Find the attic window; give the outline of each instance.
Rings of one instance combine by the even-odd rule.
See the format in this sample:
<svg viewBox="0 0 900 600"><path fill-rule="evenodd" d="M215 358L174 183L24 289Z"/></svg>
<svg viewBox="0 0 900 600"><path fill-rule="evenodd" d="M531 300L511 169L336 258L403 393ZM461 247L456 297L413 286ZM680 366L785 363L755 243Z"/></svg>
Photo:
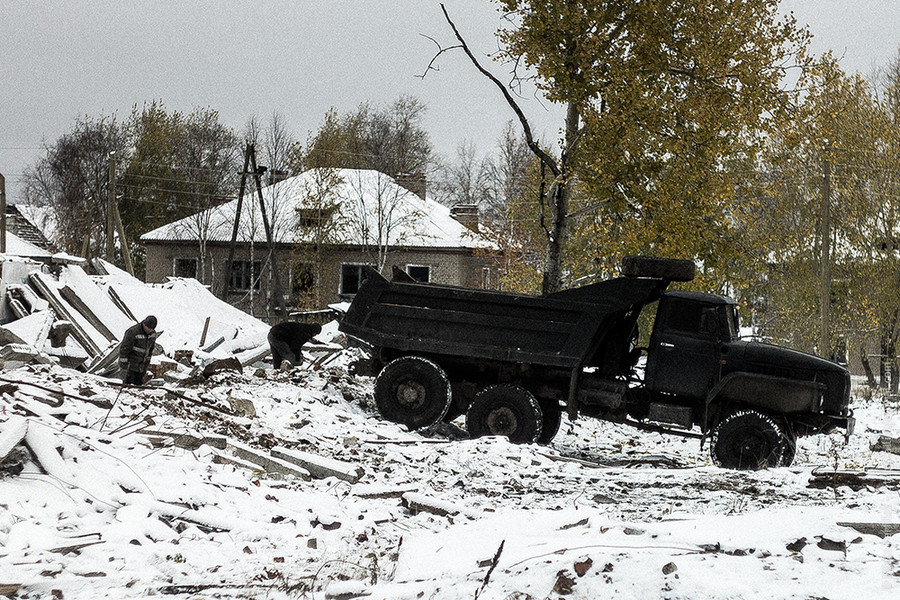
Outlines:
<svg viewBox="0 0 900 600"><path fill-rule="evenodd" d="M334 212L335 207L328 207L324 208L299 208L296 210L298 219L298 224L301 228L312 229L326 224Z"/></svg>

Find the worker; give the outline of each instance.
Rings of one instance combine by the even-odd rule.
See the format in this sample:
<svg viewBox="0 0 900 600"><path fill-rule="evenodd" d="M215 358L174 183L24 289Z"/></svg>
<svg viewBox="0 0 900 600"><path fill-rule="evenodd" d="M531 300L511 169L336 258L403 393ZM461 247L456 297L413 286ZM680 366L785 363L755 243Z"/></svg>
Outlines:
<svg viewBox="0 0 900 600"><path fill-rule="evenodd" d="M123 336L119 349L119 357L118 362L124 384L133 385L142 385L146 374L159 332L156 331L157 319L154 315L149 315L140 322L127 329Z"/></svg>
<svg viewBox="0 0 900 600"><path fill-rule="evenodd" d="M272 326L267 337L272 355L274 369L285 368L284 362L288 362L290 367L296 366L302 363L302 346L310 341L313 337L321 332L322 328L320 324L311 324L292 321L285 321Z"/></svg>

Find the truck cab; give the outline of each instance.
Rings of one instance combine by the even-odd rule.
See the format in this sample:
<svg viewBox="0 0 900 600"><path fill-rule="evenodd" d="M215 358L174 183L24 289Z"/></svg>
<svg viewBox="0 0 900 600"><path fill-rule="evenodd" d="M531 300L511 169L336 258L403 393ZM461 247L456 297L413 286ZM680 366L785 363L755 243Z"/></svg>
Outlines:
<svg viewBox="0 0 900 600"><path fill-rule="evenodd" d="M652 420L674 423L686 429L698 424L705 435L708 431L726 456L721 462L743 466L741 459L733 455L742 453L759 460L760 454L748 448L726 447L737 435L730 432L753 430L755 436L779 441L770 445L783 456L770 462L790 463L798 436L832 431L839 426L852 433L854 422L849 409L850 379L846 368L823 358L775 345L739 339L740 326L735 301L725 296L693 292L667 291L661 295L649 344L643 387L645 394L640 397L650 404L635 412Z"/></svg>

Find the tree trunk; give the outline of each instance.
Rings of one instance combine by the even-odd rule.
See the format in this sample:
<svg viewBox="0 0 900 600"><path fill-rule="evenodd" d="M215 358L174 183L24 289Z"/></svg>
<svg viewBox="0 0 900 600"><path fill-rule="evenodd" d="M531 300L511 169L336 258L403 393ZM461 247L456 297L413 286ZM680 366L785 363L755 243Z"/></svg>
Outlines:
<svg viewBox="0 0 900 600"><path fill-rule="evenodd" d="M563 268L569 225L568 220L569 206L572 194L571 183L572 175L570 171L570 155L577 142L579 122L579 112L575 103L570 102L567 108L566 123L565 146L562 150L559 173L551 188L552 206L550 231L549 231L542 290L545 295L562 289Z"/></svg>
<svg viewBox="0 0 900 600"><path fill-rule="evenodd" d="M873 388L877 387L877 382L868 358L868 354L865 345L860 345L860 359L866 375L869 387Z"/></svg>

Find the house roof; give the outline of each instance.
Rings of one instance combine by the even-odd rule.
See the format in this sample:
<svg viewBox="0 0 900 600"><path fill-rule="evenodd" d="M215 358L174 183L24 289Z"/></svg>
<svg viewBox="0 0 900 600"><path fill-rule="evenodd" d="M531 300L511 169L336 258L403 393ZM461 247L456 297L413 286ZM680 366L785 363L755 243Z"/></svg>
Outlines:
<svg viewBox="0 0 900 600"><path fill-rule="evenodd" d="M295 244L312 242L317 234L327 236L319 242L336 245L381 245L436 249L461 249L494 248L487 239L461 224L450 215L450 209L430 199L423 199L398 184L389 176L373 170L338 169L313 169L262 189L262 194L275 243ZM237 204L237 199L153 230L141 236L143 242L182 241L198 241L200 231L206 231L207 241L227 242L231 239ZM241 242L266 243L266 237L256 191L249 185L242 206L237 240ZM318 214L317 207L334 207L326 226L319 229L309 225L310 218Z"/></svg>
<svg viewBox="0 0 900 600"><path fill-rule="evenodd" d="M52 253L32 243L22 239L11 231L6 231L6 255L23 257L28 258L40 258L49 259L52 255Z"/></svg>
<svg viewBox="0 0 900 600"><path fill-rule="evenodd" d="M8 204L6 208L7 224L7 229L21 239L50 252L56 251L53 241L56 226L49 207L24 204Z"/></svg>

